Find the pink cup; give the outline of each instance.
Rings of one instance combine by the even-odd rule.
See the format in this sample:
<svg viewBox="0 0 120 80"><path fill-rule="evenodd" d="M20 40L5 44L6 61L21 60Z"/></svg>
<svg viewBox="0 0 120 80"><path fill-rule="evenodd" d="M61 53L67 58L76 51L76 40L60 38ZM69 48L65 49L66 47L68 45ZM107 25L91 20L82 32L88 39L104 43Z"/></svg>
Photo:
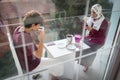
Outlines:
<svg viewBox="0 0 120 80"><path fill-rule="evenodd" d="M75 34L74 36L76 44L77 43L79 43L82 38L82 36L78 34Z"/></svg>

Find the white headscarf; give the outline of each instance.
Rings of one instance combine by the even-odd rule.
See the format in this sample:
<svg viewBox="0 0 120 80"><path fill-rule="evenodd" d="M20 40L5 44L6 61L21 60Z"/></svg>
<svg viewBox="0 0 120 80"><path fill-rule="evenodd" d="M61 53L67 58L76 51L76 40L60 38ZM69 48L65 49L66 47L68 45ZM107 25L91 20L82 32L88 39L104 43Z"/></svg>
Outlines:
<svg viewBox="0 0 120 80"><path fill-rule="evenodd" d="M97 14L97 15L96 19L100 18L102 14L102 6L100 4L96 4L92 6L91 9L92 10Z"/></svg>
<svg viewBox="0 0 120 80"><path fill-rule="evenodd" d="M86 22L88 26L92 26L92 22L93 24L93 28L98 31L99 30L102 23L105 18L102 13L102 6L100 4L96 4L92 6L91 10L93 10L97 15L96 19L95 17L96 20L93 20L95 19L90 16L91 17L85 17L84 19Z"/></svg>
<svg viewBox="0 0 120 80"><path fill-rule="evenodd" d="M91 17L88 17L86 22L88 26L92 26L93 23L93 28L98 31L99 30L102 23L105 18L102 14L101 17L99 19L95 20Z"/></svg>
<svg viewBox="0 0 120 80"><path fill-rule="evenodd" d="M91 17L90 16L88 20L87 21L87 25L88 23L90 27L91 26L93 22L93 27L95 30L99 30L102 23L105 18L102 13L102 6L100 4L96 4L92 6L91 10L93 10L97 15L96 19L95 17L96 20L95 20Z"/></svg>

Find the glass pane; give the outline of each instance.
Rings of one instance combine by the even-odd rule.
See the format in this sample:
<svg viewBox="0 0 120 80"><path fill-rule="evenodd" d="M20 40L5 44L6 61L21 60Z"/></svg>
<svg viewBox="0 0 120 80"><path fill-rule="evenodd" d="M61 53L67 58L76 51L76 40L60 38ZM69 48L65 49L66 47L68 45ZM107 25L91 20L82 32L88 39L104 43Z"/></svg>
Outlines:
<svg viewBox="0 0 120 80"><path fill-rule="evenodd" d="M90 1L90 3L88 9L88 13L87 17L85 17L83 18L85 31L84 36L84 41L83 39L84 43L85 43L90 46L90 48L85 50L83 48L82 53L80 65L80 69L79 74L80 74L79 79L84 78L82 79L89 80L87 79L98 80L98 79L102 80L104 76L104 71L105 73L106 67L108 62L106 61L110 58L108 57L110 52L108 51L112 49L110 48L108 49L103 45L107 42L105 42L108 35L109 27L110 29L110 23L112 22L110 22L112 7L113 4L111 2L107 1L104 3L103 4L102 0L100 1ZM105 62L106 63L101 63L101 60L104 60ZM97 4L95 3L97 3L101 4L102 8ZM103 53L105 58L100 57L98 57L102 55L103 57ZM100 71L99 68L99 67L101 67ZM94 5L95 4L97 5ZM107 7L108 6L110 7ZM97 10L99 11L96 11ZM83 30L84 32L84 29Z"/></svg>
<svg viewBox="0 0 120 80"><path fill-rule="evenodd" d="M10 77L14 76L18 74L15 62L13 58L13 56L11 50L9 46L9 44L8 40L7 35L1 32L0 33L1 38L0 41L0 50L1 48L0 53L0 79L2 80L7 78ZM1 30L3 29L1 28L0 28Z"/></svg>
<svg viewBox="0 0 120 80"><path fill-rule="evenodd" d="M15 8L12 3L8 1L7 3L7 1L5 2L0 1L0 10L1 8L0 17L0 37L1 35L0 42L0 50L1 48L0 53L0 78L1 80L6 79L10 77L12 77L18 75L18 71L16 66L18 65L14 62L16 61L14 58L11 48L10 44L11 44L9 40L9 37L12 37L13 29L15 28L12 26L18 22L13 21L12 23L12 21L13 17L17 15L15 15L16 11ZM10 27L11 27L11 29L7 28ZM10 34L7 33L10 32Z"/></svg>
<svg viewBox="0 0 120 80"><path fill-rule="evenodd" d="M88 78L92 80L96 79L102 79L107 64L107 60L109 55L103 53L109 52L110 49L106 48L101 49L103 46L104 42L103 42L102 46L99 47L99 49L95 46L93 47L98 49L94 50L91 46L84 42L85 40L86 39L82 36L87 36L88 32L87 33L83 26L84 25L83 20L84 16L86 16L90 17L91 12L91 8L95 3L99 3L101 4L103 8L102 12L106 19L106 20L110 22L111 14L113 3L107 0L104 2L101 0L93 0L89 2L89 0L37 0L21 0L17 1L15 0L4 1L2 0L0 3L0 9L2 12L0 15L5 21L5 25L7 25L8 32L7 30L2 27L0 27L0 31L4 37L2 38L0 38L1 47L4 48L3 46L9 45L8 38L11 37L12 39L10 42L12 45L12 40L14 39L13 36L15 30L18 26L23 27L24 27L23 18L24 18L24 14L31 10L36 10L40 12L43 16L45 21L45 26L44 24L45 32L44 47L43 54L41 60L40 66L38 66L32 71L24 72L23 67L22 66L22 71L23 73L18 74L19 73L20 69L16 69L17 71L16 70L17 76L13 76L13 79L20 78L29 80L37 74L46 74L45 76L51 80L51 78L49 78L49 70L52 70L52 73L55 73L54 77L55 76L61 79L67 78L68 79L74 80L83 79L87 80L87 78ZM13 53L17 52L18 61L20 65L24 66L28 69L28 64L27 57L24 56L27 55L29 51L33 52L34 51L34 45L36 48L34 41L36 41L39 43L39 31L35 32L34 31L30 33L30 34L32 42L30 44L25 44L24 41L26 42L30 40L31 39L23 40L26 39L26 35L22 36L18 41L22 41L24 42L16 46L14 42L13 43L13 47L15 48L15 52L9 48L10 52L10 54L15 54ZM82 58L88 58L83 62L87 63L87 62L91 64L87 71L85 73L83 70L82 62ZM17 50L21 45L22 51L22 53L25 65L22 65ZM104 31L104 35L103 37L105 42L107 35L107 34L109 30L109 28L108 28ZM101 73L95 66L97 62L102 68ZM58 66L59 67L62 66L62 70L61 68L62 73L58 71L62 75L57 75ZM5 35L5 31L9 33L9 37L3 35ZM29 45L30 51L23 47L27 46ZM92 48L86 52L85 51L85 55L83 55L85 50L89 48ZM2 53L7 50L2 49L1 53ZM15 55L11 55L11 57L15 57ZM98 34L96 39L99 39ZM5 54L1 54L2 57ZM7 77L11 77L13 75L11 75ZM35 59L34 55L32 58ZM93 71L98 71L97 73L95 72ZM25 74L23 75L21 77L21 74ZM5 37L5 41L3 38ZM14 67L17 63L15 63ZM97 74L97 77L95 77L96 75ZM71 41L72 38L72 43ZM98 40L93 40L96 41Z"/></svg>
<svg viewBox="0 0 120 80"><path fill-rule="evenodd" d="M0 65L1 63L0 68L1 68L0 71L1 75L0 73L0 79L2 80L7 78L10 77L14 76L18 74L16 66L14 60L12 56L12 54L10 50L6 51L8 52L4 52L0 59ZM5 47L4 45L3 47ZM1 49L2 49L2 48L1 47Z"/></svg>

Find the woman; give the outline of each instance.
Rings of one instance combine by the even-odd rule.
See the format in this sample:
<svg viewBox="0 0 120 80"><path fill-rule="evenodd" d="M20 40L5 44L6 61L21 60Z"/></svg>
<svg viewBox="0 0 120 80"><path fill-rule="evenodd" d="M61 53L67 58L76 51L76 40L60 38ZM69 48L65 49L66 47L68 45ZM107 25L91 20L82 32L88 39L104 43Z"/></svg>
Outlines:
<svg viewBox="0 0 120 80"><path fill-rule="evenodd" d="M88 31L88 35L86 37L85 35L84 41L86 44L90 46L90 48L86 50L83 50L82 55L84 55L90 53L94 51L98 51L96 50L103 46L105 42L106 34L108 27L108 22L105 18L102 13L102 6L100 4L96 4L92 6L91 9L91 16L83 19L86 24L86 26L84 26L87 31ZM94 54L92 55L81 59L81 65L82 65L84 66L83 71L87 71L88 70L88 66L90 66L93 62L96 55L97 54Z"/></svg>

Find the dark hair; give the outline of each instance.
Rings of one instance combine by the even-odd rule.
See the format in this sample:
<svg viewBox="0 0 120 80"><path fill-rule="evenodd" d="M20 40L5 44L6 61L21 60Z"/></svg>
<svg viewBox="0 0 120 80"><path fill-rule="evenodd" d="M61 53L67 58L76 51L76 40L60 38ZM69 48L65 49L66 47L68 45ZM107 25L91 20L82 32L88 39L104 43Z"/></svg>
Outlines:
<svg viewBox="0 0 120 80"><path fill-rule="evenodd" d="M29 28L33 25L31 24L36 24L34 25L40 24L40 26L43 26L43 19L40 13L34 10L30 10L32 11L27 12L24 17L23 19L24 27Z"/></svg>

